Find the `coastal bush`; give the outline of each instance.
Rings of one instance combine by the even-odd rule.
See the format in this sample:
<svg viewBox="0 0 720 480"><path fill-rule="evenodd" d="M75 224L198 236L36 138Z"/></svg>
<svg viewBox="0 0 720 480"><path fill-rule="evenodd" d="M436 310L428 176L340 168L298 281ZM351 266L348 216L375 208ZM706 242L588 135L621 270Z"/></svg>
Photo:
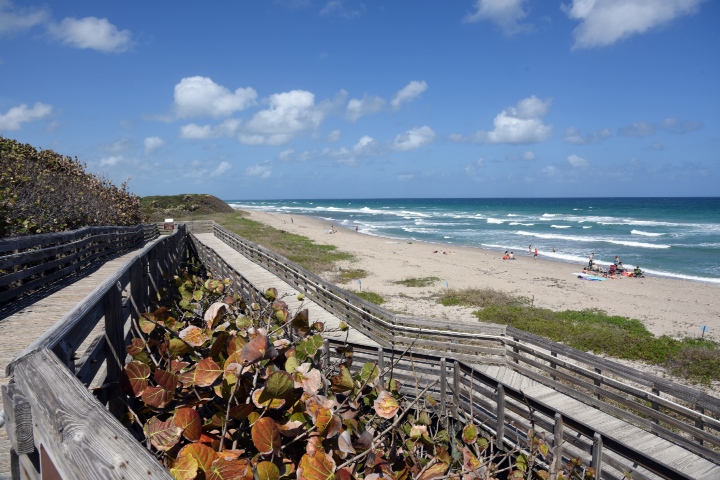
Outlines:
<svg viewBox="0 0 720 480"><path fill-rule="evenodd" d="M337 346L335 360L328 359L324 345L325 324L312 321L302 305L292 313L274 288L250 305L230 289L230 280L201 275L199 271L182 271L172 279L172 287L159 293L160 305L133 323L133 339L126 349L132 360L124 367L122 381L128 412L122 420L177 480L263 479L340 480L383 478L430 480L447 476L489 480L508 475L514 478L549 478L538 462L553 464L552 452L542 435L527 431L528 447L501 453L490 447L493 438L469 417L456 421L426 392L438 382L417 380L417 384L406 389L392 375L392 365L381 371L377 363L353 364L352 346ZM593 471L576 459L569 462L559 478L582 478Z"/></svg>
<svg viewBox="0 0 720 480"><path fill-rule="evenodd" d="M358 292L354 292L357 296L361 298L374 304L379 305L383 304L385 301L380 294L370 291L362 291Z"/></svg>
<svg viewBox="0 0 720 480"><path fill-rule="evenodd" d="M583 351L605 354L620 359L643 361L650 364L667 366L673 374L678 374L685 378L706 384L713 380L720 380L720 349L715 342L688 339L678 340L665 335L657 337L647 330L640 321L619 316L611 316L600 310L566 311L556 312L549 309L523 306L492 305L472 313L481 321L504 324L538 335Z"/></svg>
<svg viewBox="0 0 720 480"><path fill-rule="evenodd" d="M394 284L401 285L408 287L426 287L431 286L441 278L437 277L431 276L429 277L420 277L422 278L414 277L408 278L398 281L393 282Z"/></svg>
<svg viewBox="0 0 720 480"><path fill-rule="evenodd" d="M191 220L198 216L216 213L234 213L235 211L230 205L215 196L207 194L181 194L179 195L149 196L140 198L140 204L143 214L148 221L153 222L161 222L166 218L172 218L175 220Z"/></svg>
<svg viewBox="0 0 720 480"><path fill-rule="evenodd" d="M112 225L129 226L141 223L142 219L138 197L130 193L125 182L118 188L109 179L85 172L86 165L75 158L64 157L50 150L38 150L31 146L0 136L0 237L56 232L95 225Z"/></svg>
<svg viewBox="0 0 720 480"><path fill-rule="evenodd" d="M339 273L338 283L342 283L345 284L351 281L361 279L367 277L368 273L362 269L342 269Z"/></svg>
<svg viewBox="0 0 720 480"><path fill-rule="evenodd" d="M452 306L457 305L483 308L489 306L520 306L529 304L531 302L528 298L520 296L515 296L496 290L488 288L482 289L451 289L443 291L439 296L439 302L445 306Z"/></svg>

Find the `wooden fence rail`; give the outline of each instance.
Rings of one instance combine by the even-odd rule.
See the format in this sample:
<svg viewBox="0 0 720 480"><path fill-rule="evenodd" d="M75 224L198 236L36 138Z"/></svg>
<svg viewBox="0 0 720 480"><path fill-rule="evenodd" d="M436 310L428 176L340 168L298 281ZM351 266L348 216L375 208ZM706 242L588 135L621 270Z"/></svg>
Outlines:
<svg viewBox="0 0 720 480"><path fill-rule="evenodd" d="M157 231L153 225L142 225L133 227L87 227L72 231L58 233L11 237L0 239L0 306L20 296L41 288L90 264L97 259L138 246L157 236Z"/></svg>
<svg viewBox="0 0 720 480"><path fill-rule="evenodd" d="M63 478L68 479L129 478L171 478L168 473L116 418L126 411L120 390L120 378L126 357L126 346L133 335L133 320L148 309L150 299L160 290L165 275L175 271L185 256L186 232L182 226L176 233L149 244L69 312L52 328L27 348L7 366L6 373L12 382L2 388L7 431L12 444L11 463L13 478ZM78 350L98 324L103 327L84 352Z"/></svg>

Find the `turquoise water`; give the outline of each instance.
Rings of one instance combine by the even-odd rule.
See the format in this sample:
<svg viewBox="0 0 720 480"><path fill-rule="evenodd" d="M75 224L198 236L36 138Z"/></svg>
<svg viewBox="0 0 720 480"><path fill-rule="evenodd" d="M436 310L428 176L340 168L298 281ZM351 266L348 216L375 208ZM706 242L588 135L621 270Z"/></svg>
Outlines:
<svg viewBox="0 0 720 480"><path fill-rule="evenodd" d="M584 265L592 252L599 264L610 264L617 254L626 266L638 265L649 274L720 284L720 197L708 198L582 198L560 199L366 199L250 201L227 200L233 207L318 217L332 224L354 229L357 225L362 233L396 239L434 242L491 249L499 251L512 250L517 255L527 255L529 245L539 250L542 257Z"/></svg>

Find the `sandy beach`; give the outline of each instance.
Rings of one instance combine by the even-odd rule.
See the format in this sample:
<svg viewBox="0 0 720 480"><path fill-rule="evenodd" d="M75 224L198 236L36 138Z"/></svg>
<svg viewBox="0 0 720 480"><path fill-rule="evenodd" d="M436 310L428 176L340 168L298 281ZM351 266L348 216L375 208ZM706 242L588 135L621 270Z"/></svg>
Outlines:
<svg viewBox="0 0 720 480"><path fill-rule="evenodd" d="M381 294L386 301L383 308L408 314L473 322L478 321L471 313L472 309L461 307L444 307L429 297L448 286L455 289L472 288L490 288L531 298L536 306L557 310L599 308L609 313L639 319L653 334L679 337L700 337L702 324L709 328L706 338L720 340L720 288L716 285L657 277L609 279L595 282L580 280L572 273L581 271L583 266L543 259L542 250L537 261L527 251L515 253L516 261L502 261L502 252L482 249L418 242L408 242L368 235L335 225L337 234L324 233L332 226L326 221L306 216L291 215L254 211L247 211L252 219L286 231L305 236L320 244L332 245L355 256L354 262L339 263L341 268L364 269L368 274L359 285L354 281L342 285L345 289L371 291ZM430 287L420 288L398 285L392 282L415 277L437 277L441 279Z"/></svg>

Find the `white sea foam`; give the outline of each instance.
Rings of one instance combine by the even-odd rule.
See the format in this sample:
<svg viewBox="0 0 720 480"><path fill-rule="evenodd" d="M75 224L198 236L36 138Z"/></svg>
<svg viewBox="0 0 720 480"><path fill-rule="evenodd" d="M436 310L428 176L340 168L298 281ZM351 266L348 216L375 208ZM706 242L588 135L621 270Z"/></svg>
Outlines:
<svg viewBox="0 0 720 480"><path fill-rule="evenodd" d="M558 215L556 214L551 214L545 213L541 216L544 217L555 217Z"/></svg>
<svg viewBox="0 0 720 480"><path fill-rule="evenodd" d="M527 236L531 236L536 238L547 239L563 240L579 242L594 243L604 242L614 244L641 248L664 249L671 248L671 245L658 244L654 244L638 242L620 240L609 238L581 236L574 236L555 234L547 234L524 231L520 230L513 233L518 235Z"/></svg>
<svg viewBox="0 0 720 480"><path fill-rule="evenodd" d="M526 223L514 222L510 222L509 225L513 225L528 226L532 226L535 224L531 223Z"/></svg>
<svg viewBox="0 0 720 480"><path fill-rule="evenodd" d="M585 229L589 229L593 227L591 226L584 226L581 228Z"/></svg>
<svg viewBox="0 0 720 480"><path fill-rule="evenodd" d="M567 228L571 228L571 226L563 225L551 225L551 228L563 229Z"/></svg>
<svg viewBox="0 0 720 480"><path fill-rule="evenodd" d="M664 235L664 233L654 233L637 230L632 229L634 230L631 230L631 234L635 235L652 237L656 237Z"/></svg>
<svg viewBox="0 0 720 480"><path fill-rule="evenodd" d="M506 215L509 217L516 217L520 215L510 213Z"/></svg>
<svg viewBox="0 0 720 480"><path fill-rule="evenodd" d="M665 277L681 279L685 280L696 281L720 285L720 278L714 278L702 277L680 274L666 272L657 270L643 269L644 273Z"/></svg>
<svg viewBox="0 0 720 480"><path fill-rule="evenodd" d="M504 220L497 219L493 218L488 218L487 221L487 223L492 224L503 224L504 222Z"/></svg>

